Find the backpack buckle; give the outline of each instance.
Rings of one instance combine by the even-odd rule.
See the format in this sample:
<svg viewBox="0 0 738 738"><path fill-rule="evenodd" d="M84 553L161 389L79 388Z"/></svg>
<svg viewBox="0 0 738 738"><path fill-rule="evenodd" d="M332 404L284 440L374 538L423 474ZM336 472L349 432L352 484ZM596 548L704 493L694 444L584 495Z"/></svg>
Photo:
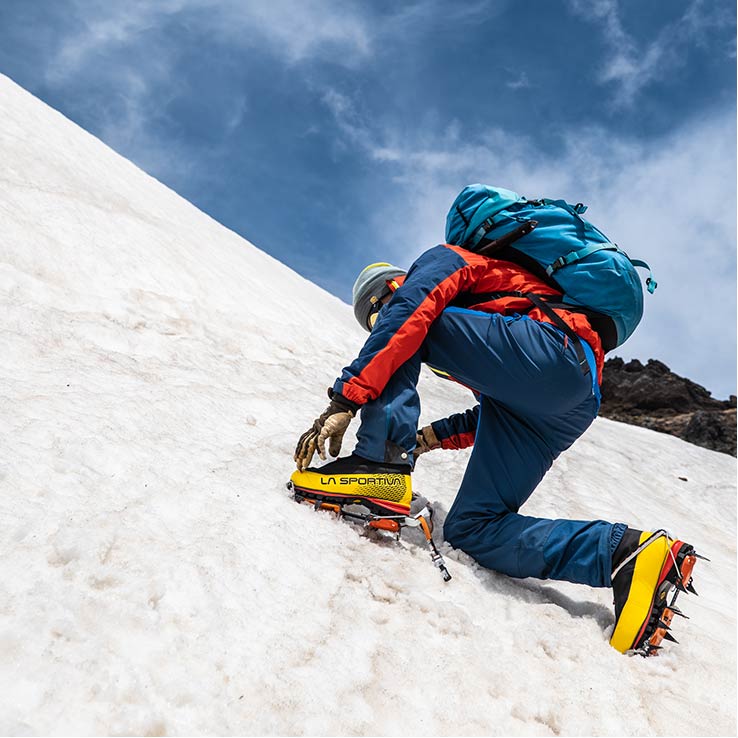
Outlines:
<svg viewBox="0 0 738 738"><path fill-rule="evenodd" d="M568 263L566 256L562 255L553 262L546 268L546 272L548 276L551 276L554 272L563 267Z"/></svg>
<svg viewBox="0 0 738 738"><path fill-rule="evenodd" d="M494 227L494 220L492 216L483 221L468 242L470 248L477 246L485 237L490 230Z"/></svg>

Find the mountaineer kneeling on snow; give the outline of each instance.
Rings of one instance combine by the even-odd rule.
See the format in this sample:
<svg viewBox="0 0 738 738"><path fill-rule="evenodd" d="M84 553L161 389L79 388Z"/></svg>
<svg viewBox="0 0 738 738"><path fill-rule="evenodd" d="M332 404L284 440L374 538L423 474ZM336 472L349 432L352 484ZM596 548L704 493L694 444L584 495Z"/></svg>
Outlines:
<svg viewBox="0 0 738 738"><path fill-rule="evenodd" d="M344 370L329 392L330 404L298 442L292 483L302 496L339 505L358 502L385 515L408 515L412 498L411 473L417 455L435 448L456 449L474 446L461 486L445 521L444 536L451 545L468 553L480 564L513 577L550 578L614 589L616 625L610 643L621 652L655 653L675 613L670 593L690 587L694 548L661 532L640 532L617 522L534 519L518 512L558 456L584 433L598 413L604 353L623 343L637 326L643 311L643 290L634 266L648 266L630 258L582 216L586 208L559 200L529 200L505 189L471 184L458 195L447 216L446 243L427 250L406 272L383 262L363 269L352 290L355 318L370 334L357 358ZM420 407L416 386L423 361L439 376L457 381L473 390L479 404L417 431ZM337 457L347 425L361 409L361 421L354 453L318 468L307 468L316 449L324 460L326 440L331 454ZM650 276L647 285L651 293L657 285Z"/></svg>

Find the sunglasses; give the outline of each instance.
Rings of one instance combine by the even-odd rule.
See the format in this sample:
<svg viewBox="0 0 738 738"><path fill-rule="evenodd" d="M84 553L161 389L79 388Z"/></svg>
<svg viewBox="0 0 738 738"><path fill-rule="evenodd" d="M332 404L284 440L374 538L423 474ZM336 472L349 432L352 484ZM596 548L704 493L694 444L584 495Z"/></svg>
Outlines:
<svg viewBox="0 0 738 738"><path fill-rule="evenodd" d="M367 325L370 332L373 328L378 318L379 312L383 306L382 299L374 297L371 299L373 300L371 309L369 314L367 318Z"/></svg>
<svg viewBox="0 0 738 738"><path fill-rule="evenodd" d="M370 298L371 308L367 320L367 325L370 332L373 328L377 320L379 312L385 303L384 302L387 297L393 295L394 293L400 286L394 279L387 282L388 287L381 296L377 296L375 295Z"/></svg>

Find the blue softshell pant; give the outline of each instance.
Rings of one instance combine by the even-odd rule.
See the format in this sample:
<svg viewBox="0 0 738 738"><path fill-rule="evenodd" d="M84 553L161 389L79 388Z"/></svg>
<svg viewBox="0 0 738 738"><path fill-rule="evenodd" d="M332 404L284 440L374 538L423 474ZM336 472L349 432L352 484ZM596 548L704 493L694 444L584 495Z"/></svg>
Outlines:
<svg viewBox="0 0 738 738"><path fill-rule="evenodd" d="M611 557L626 525L597 521L550 520L526 516L518 512L560 453L569 447L589 426L598 413L600 398L595 361L591 348L582 340L591 370L586 375L581 371L573 345L557 327L518 315L506 316L450 307L434 322L420 351L396 371L380 396L362 408L356 455L385 462L392 449L405 450L411 463L421 405L416 388L422 361L478 391L481 404L474 446L460 489L444 523L444 536L451 545L468 553L482 565L515 577L551 578L600 587L611 586Z"/></svg>

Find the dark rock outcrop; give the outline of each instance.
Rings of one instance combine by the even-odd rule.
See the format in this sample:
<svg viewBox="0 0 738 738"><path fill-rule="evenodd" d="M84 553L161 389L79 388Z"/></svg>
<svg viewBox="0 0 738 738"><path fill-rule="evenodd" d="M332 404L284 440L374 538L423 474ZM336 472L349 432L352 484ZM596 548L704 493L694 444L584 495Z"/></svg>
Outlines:
<svg viewBox="0 0 738 738"><path fill-rule="evenodd" d="M606 361L603 372L601 416L671 434L697 445L736 456L736 396L724 401L714 399L708 390L692 381L674 374L663 362L651 359L644 365L636 359L627 363L621 358L613 358Z"/></svg>

